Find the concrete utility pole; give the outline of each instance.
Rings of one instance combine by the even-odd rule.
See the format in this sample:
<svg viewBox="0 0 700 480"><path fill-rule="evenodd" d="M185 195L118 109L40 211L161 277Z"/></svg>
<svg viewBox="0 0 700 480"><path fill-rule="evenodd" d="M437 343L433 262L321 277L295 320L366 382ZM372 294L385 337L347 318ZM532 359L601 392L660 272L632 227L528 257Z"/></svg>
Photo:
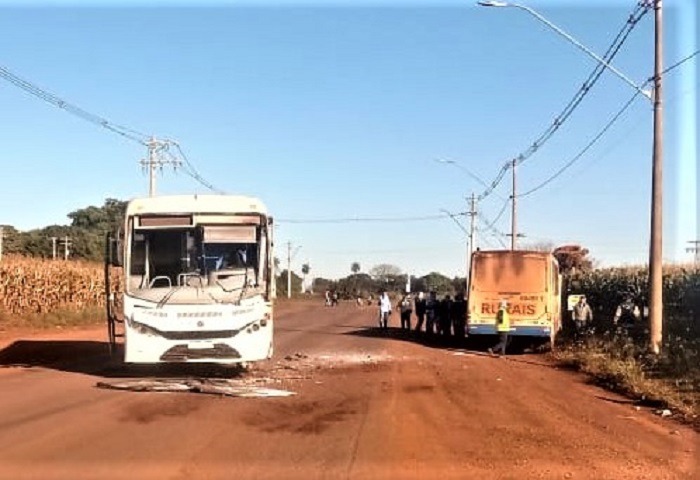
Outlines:
<svg viewBox="0 0 700 480"><path fill-rule="evenodd" d="M165 165L172 165L174 169L181 165L180 161L174 158L164 158L163 154L174 142L167 140L159 140L152 136L147 143L148 154L148 158L141 160L140 164L148 171L149 179L149 196L156 196L156 179L157 169L162 170Z"/></svg>
<svg viewBox="0 0 700 480"><path fill-rule="evenodd" d="M62 240L61 238L61 243L63 243L64 251L64 261L68 259L69 254L70 238L71 237L65 236Z"/></svg>
<svg viewBox="0 0 700 480"><path fill-rule="evenodd" d="M662 87L661 73L663 69L662 20L662 0L654 0L655 24L655 44L653 112L654 118L653 139L652 176L651 225L649 272L649 309L650 331L650 348L653 354L659 354L661 349L663 329L663 285L662 281L663 259L662 238L663 230L662 211L663 200L662 191L663 180L662 173L663 148Z"/></svg>
<svg viewBox="0 0 700 480"><path fill-rule="evenodd" d="M467 265L465 277L465 291L469 292L469 282L471 267L471 262L474 250L475 234L475 222L477 213L476 206L476 197L473 192L470 198L470 207L468 213L470 217L470 221L469 238Z"/></svg>
<svg viewBox="0 0 700 480"><path fill-rule="evenodd" d="M474 250L475 226L475 221L477 212L476 209L476 197L473 192L470 199L470 208L469 212L470 218L469 248L469 256L470 262Z"/></svg>
<svg viewBox="0 0 700 480"><path fill-rule="evenodd" d="M52 259L55 260L56 260L57 252L57 237L50 237L50 238L52 241Z"/></svg>
<svg viewBox="0 0 700 480"><path fill-rule="evenodd" d="M2 226L0 226L0 261L2 260L3 250L3 243L4 231L4 227Z"/></svg>
<svg viewBox="0 0 700 480"><path fill-rule="evenodd" d="M287 243L287 298L291 298L291 243L289 240Z"/></svg>
<svg viewBox="0 0 700 480"><path fill-rule="evenodd" d="M516 250L516 239L517 235L516 228L517 223L516 222L517 218L516 217L516 159L512 159L512 201L511 224L511 250Z"/></svg>

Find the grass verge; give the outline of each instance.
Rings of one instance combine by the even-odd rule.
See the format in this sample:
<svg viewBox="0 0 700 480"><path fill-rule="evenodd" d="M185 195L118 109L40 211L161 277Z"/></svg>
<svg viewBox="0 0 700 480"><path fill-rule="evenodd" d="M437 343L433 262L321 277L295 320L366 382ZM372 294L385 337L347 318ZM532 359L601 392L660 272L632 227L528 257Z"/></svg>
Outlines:
<svg viewBox="0 0 700 480"><path fill-rule="evenodd" d="M78 311L68 310L58 310L46 313L36 313L20 315L12 315L4 312L0 312L0 331L4 330L17 329L48 330L48 329L103 325L105 324L105 311L104 307L89 307Z"/></svg>
<svg viewBox="0 0 700 480"><path fill-rule="evenodd" d="M550 354L559 363L565 366L589 374L593 383L626 396L636 401L641 405L652 407L658 410L669 409L672 413L674 418L692 426L696 431L700 431L700 366L698 359L700 342L698 340L675 338L665 344L662 354L657 356L648 353L643 337L624 334L606 332L601 335L590 336L579 342L566 341Z"/></svg>

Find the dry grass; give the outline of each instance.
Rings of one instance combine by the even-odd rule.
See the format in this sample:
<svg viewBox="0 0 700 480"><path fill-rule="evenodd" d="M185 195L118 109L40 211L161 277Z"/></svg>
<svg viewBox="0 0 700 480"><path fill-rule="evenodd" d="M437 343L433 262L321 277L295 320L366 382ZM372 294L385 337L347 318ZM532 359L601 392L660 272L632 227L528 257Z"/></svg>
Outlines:
<svg viewBox="0 0 700 480"><path fill-rule="evenodd" d="M66 310L57 310L52 312L42 313L34 313L22 315L11 315L0 312L0 331L17 329L22 330L40 330L58 328L67 328L100 325L104 325L106 321L106 316L104 308L96 307L88 307L80 311Z"/></svg>
<svg viewBox="0 0 700 480"><path fill-rule="evenodd" d="M640 403L662 409L671 409L677 418L693 425L696 429L700 430L700 338L696 336L667 335L661 355L657 356L648 353L648 331L643 329L635 332L606 331L599 334L593 334L580 341L565 341L562 346L553 352L554 358L566 365L571 366L592 376L595 383L639 401ZM684 324L692 319L668 319L668 324Z"/></svg>

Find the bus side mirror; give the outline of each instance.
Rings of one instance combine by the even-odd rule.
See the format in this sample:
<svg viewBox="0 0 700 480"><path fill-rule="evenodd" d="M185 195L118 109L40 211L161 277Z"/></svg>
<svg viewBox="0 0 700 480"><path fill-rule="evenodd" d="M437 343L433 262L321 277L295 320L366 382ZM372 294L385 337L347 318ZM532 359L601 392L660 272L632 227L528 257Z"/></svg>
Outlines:
<svg viewBox="0 0 700 480"><path fill-rule="evenodd" d="M123 263L122 242L119 234L115 235L108 232L106 242L106 253L105 257L106 262L115 267L122 267Z"/></svg>

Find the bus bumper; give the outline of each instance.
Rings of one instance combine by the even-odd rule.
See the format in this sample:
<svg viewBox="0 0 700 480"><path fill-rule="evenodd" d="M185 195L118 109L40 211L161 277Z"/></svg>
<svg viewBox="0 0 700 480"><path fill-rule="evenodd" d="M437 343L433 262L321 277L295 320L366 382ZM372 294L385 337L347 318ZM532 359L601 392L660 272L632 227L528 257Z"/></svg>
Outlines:
<svg viewBox="0 0 700 480"><path fill-rule="evenodd" d="M537 337L550 338L552 331L551 327L547 326L515 326L509 332L509 336L518 336ZM468 335L498 335L495 325L468 325Z"/></svg>

